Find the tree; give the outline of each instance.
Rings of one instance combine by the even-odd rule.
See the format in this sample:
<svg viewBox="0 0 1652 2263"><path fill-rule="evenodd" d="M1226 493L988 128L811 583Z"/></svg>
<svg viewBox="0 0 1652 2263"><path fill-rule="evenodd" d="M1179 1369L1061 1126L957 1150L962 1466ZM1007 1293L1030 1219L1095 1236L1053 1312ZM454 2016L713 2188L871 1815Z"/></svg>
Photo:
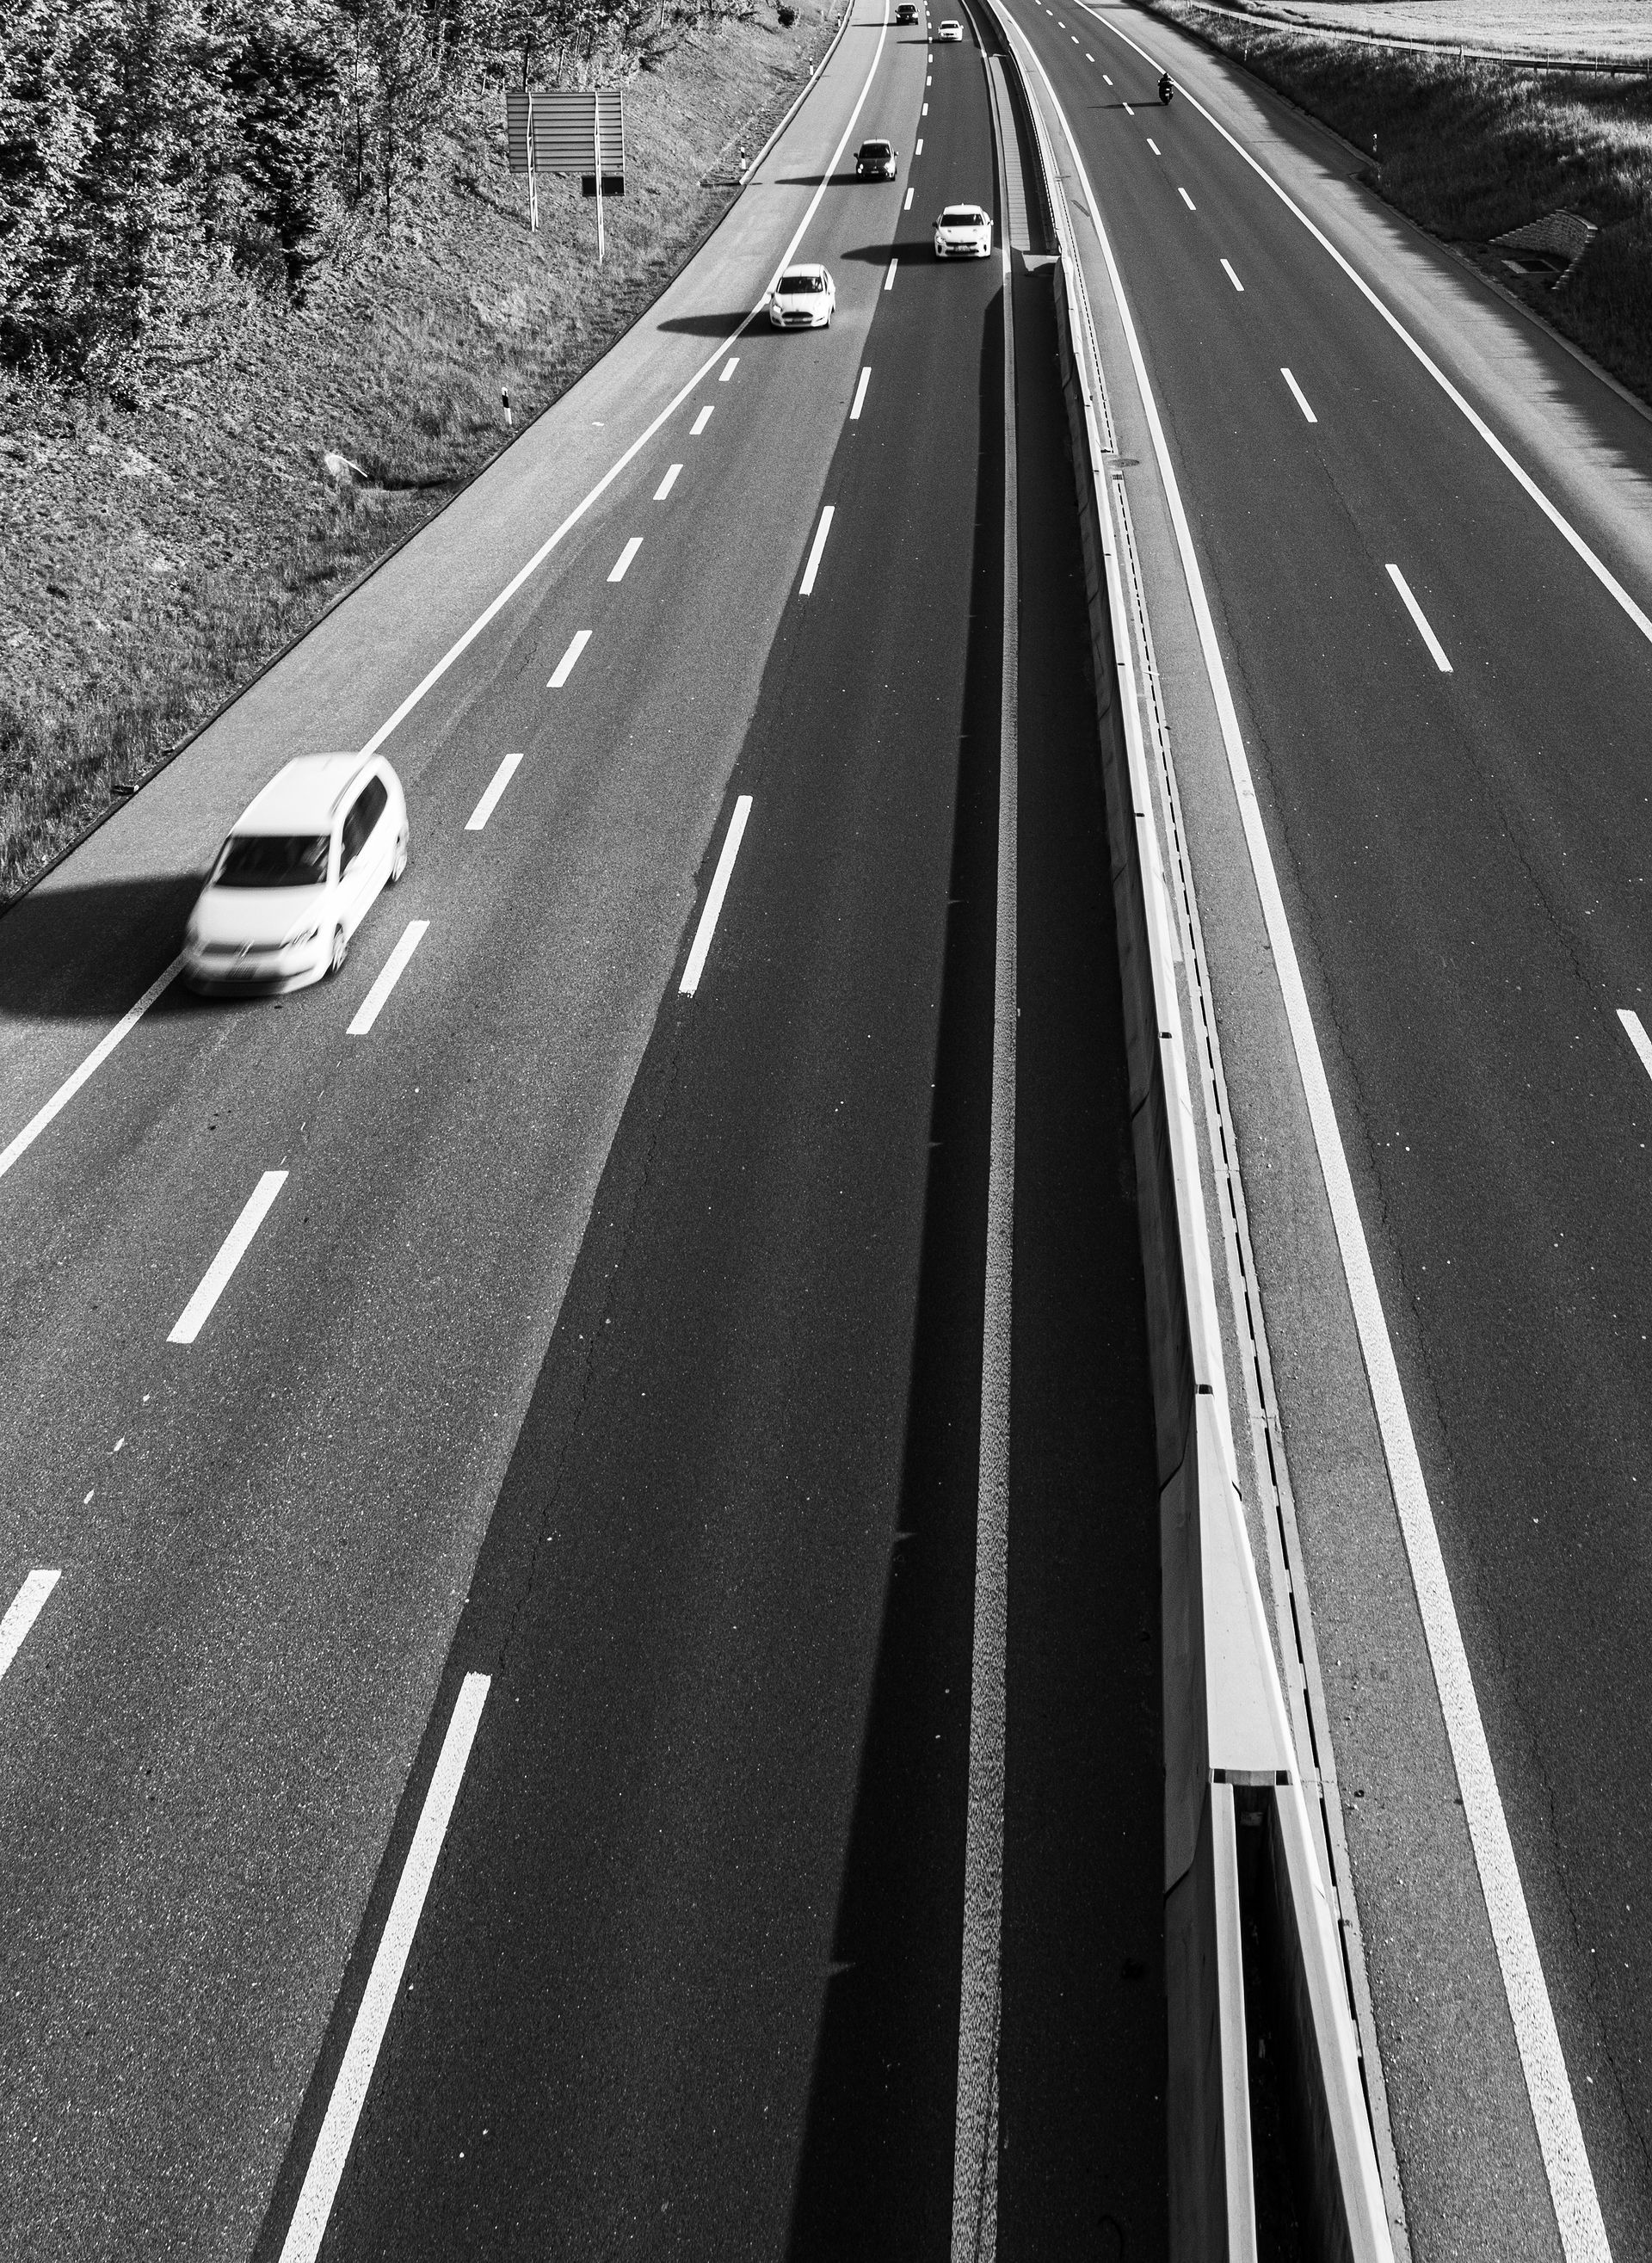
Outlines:
<svg viewBox="0 0 1652 2263"><path fill-rule="evenodd" d="M302 303L307 274L316 261L313 241L321 215L328 151L330 112L340 94L340 78L323 22L311 13L256 16L244 30L234 53L228 73L236 100L239 170L246 189L248 217L272 237L281 255L287 295L294 304Z"/></svg>
<svg viewBox="0 0 1652 2263"><path fill-rule="evenodd" d="M21 0L0 48L0 343L14 357L29 351L52 327L67 234L71 232L77 172L92 134L91 122L77 102L69 70L73 46L70 0Z"/></svg>

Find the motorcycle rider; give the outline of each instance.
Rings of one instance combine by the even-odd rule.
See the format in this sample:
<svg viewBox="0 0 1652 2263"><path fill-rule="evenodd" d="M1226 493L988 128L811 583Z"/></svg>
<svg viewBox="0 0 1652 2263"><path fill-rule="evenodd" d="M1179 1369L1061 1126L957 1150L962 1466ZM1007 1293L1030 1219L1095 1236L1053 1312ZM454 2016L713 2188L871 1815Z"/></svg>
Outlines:
<svg viewBox="0 0 1652 2263"><path fill-rule="evenodd" d="M1171 101L1174 90L1174 85L1170 73L1166 70L1162 74L1158 83L1158 98L1161 104L1167 105Z"/></svg>

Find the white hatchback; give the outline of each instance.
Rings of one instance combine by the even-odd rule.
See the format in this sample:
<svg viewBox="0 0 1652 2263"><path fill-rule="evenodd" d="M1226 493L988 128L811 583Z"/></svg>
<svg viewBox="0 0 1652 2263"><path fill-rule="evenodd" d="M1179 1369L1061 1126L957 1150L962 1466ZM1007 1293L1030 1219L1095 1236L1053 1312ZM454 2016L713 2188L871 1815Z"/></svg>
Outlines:
<svg viewBox="0 0 1652 2263"><path fill-rule="evenodd" d="M957 205L943 208L934 224L934 249L936 258L957 257L989 257L992 249L992 225L990 216L977 205Z"/></svg>
<svg viewBox="0 0 1652 2263"><path fill-rule="evenodd" d="M825 266L813 263L788 269L782 273L769 300L768 319L775 328L828 327L835 307L835 284Z"/></svg>
<svg viewBox="0 0 1652 2263"><path fill-rule="evenodd" d="M944 42L962 42L963 36L962 24L957 19L945 19L940 24L936 36L938 40Z"/></svg>
<svg viewBox="0 0 1652 2263"><path fill-rule="evenodd" d="M295 758L254 799L225 842L187 923L184 956L184 979L196 990L294 990L342 967L350 937L384 887L400 878L408 857L409 829L404 792L391 765L378 757L334 753Z"/></svg>

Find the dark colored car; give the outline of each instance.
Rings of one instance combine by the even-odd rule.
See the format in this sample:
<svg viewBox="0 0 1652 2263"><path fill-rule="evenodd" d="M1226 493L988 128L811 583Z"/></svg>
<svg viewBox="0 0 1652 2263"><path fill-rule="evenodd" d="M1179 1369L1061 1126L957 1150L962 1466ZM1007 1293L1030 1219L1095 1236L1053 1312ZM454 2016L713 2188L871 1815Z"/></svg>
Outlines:
<svg viewBox="0 0 1652 2263"><path fill-rule="evenodd" d="M890 142L881 140L868 140L862 144L855 154L855 170L857 178L891 179L896 177L898 167L898 153Z"/></svg>
<svg viewBox="0 0 1652 2263"><path fill-rule="evenodd" d="M919 11L913 0L902 0L896 11L895 21L898 25L914 24L919 20Z"/></svg>

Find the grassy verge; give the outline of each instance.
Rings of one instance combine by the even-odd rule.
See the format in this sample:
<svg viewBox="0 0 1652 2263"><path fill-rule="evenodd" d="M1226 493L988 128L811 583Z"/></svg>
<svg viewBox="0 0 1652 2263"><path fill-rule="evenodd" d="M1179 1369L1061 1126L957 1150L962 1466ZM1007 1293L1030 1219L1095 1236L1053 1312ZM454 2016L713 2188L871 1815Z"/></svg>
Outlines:
<svg viewBox="0 0 1652 2263"><path fill-rule="evenodd" d="M506 170L497 91L461 98L388 235L371 212L338 210L307 306L296 313L227 277L141 406L0 375L0 905L122 794L132 790L376 560L444 502L504 444L499 388L509 385L518 425L556 399L657 296L731 199L698 183L741 140L754 151L824 47L833 26L825 0L796 0L795 22L783 28L774 15L711 19L627 90L627 195L608 203L608 262L595 267L593 213L573 181L542 181L540 232L528 231L525 186ZM329 453L360 468L330 478Z"/></svg>
<svg viewBox="0 0 1652 2263"><path fill-rule="evenodd" d="M1652 78L1612 78L1367 44L1235 22L1187 0L1152 0L1157 12L1195 32L1356 146L1377 154L1365 177L1395 207L1434 234L1482 257L1494 237L1561 207L1578 213L1601 230L1571 277L1558 288L1501 272L1499 278L1640 396L1652 401Z"/></svg>

